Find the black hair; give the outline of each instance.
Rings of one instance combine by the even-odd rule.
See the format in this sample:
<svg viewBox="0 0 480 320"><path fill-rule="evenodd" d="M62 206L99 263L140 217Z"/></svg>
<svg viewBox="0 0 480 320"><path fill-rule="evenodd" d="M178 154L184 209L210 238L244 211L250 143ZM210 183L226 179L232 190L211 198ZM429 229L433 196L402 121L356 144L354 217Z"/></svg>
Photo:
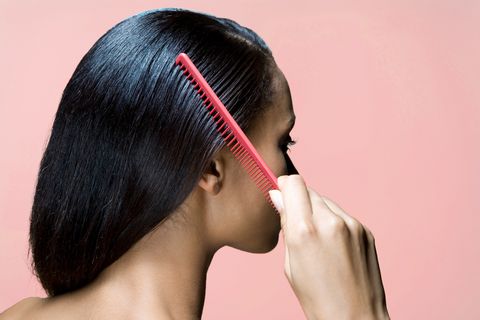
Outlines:
<svg viewBox="0 0 480 320"><path fill-rule="evenodd" d="M248 135L254 122L273 101L272 76L276 65L270 49L256 33L232 20L181 8L164 8L141 12L119 22L98 39L80 61L63 91L38 173L30 220L30 245L33 271L48 295L54 296L81 288L93 280L99 273L122 255L137 241L156 227L181 205L194 188L215 153L224 147L224 140L216 133L216 125L202 106L202 101L175 63L176 56L181 52L187 53L243 130Z"/></svg>

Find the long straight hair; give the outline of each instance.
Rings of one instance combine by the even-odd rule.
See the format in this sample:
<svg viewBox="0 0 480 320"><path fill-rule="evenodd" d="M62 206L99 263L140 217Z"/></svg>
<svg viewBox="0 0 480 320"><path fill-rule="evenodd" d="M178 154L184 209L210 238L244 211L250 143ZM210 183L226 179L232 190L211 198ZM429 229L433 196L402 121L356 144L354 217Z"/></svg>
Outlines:
<svg viewBox="0 0 480 320"><path fill-rule="evenodd" d="M30 219L30 244L33 271L50 297L81 288L93 280L99 273L122 255L137 241L157 226L181 205L194 188L213 155L225 145L216 132L215 123L201 107L202 102L174 62L179 52L186 52L202 73L243 130L248 134L254 122L272 102L272 79L275 62L268 46L255 32L229 19L180 8L162 8L139 13L118 23L98 39L80 61L64 90L55 117L49 139L40 164Z"/></svg>

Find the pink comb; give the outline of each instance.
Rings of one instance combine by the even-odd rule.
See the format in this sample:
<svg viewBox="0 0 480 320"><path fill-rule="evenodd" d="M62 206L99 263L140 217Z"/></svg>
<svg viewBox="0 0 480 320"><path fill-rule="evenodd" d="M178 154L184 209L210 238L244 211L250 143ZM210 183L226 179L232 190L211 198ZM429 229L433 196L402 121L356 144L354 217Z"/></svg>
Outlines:
<svg viewBox="0 0 480 320"><path fill-rule="evenodd" d="M274 189L279 189L277 183L277 178L263 160L247 137L220 100L196 67L186 53L180 53L175 60L175 64L180 66L180 68L194 86L204 103L203 104L218 125L217 129L232 152L246 170L263 194L265 198L274 209L279 214L270 197L268 191Z"/></svg>

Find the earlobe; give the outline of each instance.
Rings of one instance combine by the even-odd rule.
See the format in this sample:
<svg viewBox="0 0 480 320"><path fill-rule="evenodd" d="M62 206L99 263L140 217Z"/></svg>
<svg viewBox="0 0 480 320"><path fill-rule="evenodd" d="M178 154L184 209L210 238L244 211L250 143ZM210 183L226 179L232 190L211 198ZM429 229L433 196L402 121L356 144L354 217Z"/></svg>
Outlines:
<svg viewBox="0 0 480 320"><path fill-rule="evenodd" d="M221 187L221 183L219 180L215 185L215 194L218 194L220 191Z"/></svg>
<svg viewBox="0 0 480 320"><path fill-rule="evenodd" d="M219 159L215 159L210 162L199 181L199 186L206 191L212 193L216 195L220 192L222 185L224 172L223 165Z"/></svg>

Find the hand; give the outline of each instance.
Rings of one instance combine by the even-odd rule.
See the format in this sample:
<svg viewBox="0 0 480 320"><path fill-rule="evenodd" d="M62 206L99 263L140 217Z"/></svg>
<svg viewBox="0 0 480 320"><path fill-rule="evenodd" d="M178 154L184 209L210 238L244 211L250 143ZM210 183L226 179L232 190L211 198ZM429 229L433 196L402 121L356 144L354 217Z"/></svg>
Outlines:
<svg viewBox="0 0 480 320"><path fill-rule="evenodd" d="M279 190L271 190L270 195L280 213L285 245L286 245L284 270L289 282L301 305L308 319L390 319L387 311L385 295L378 263L374 239L371 231L354 218L349 215L330 199L317 193L306 185L302 177L297 174L280 176L278 180Z"/></svg>

